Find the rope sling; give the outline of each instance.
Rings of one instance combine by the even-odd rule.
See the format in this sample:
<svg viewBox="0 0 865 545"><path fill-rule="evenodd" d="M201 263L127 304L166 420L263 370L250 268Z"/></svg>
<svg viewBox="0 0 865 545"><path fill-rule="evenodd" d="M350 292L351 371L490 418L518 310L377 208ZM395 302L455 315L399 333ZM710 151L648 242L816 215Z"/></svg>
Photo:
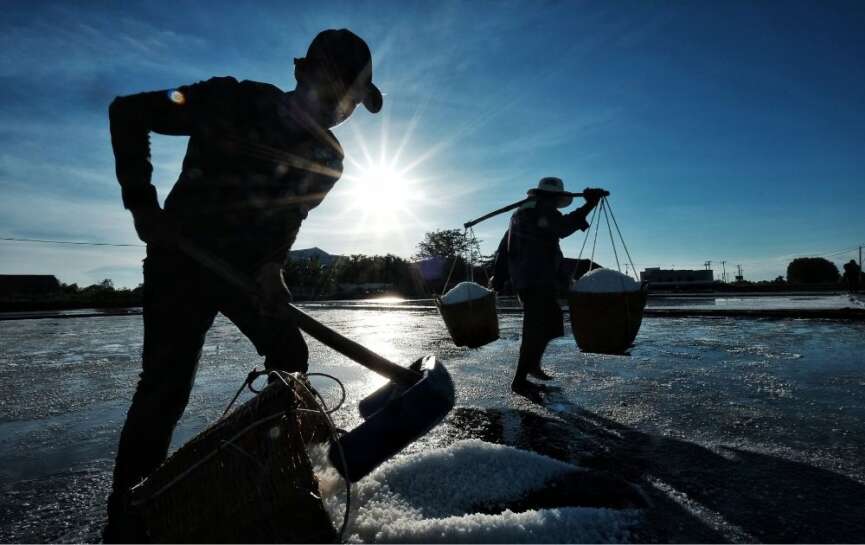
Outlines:
<svg viewBox="0 0 865 545"><path fill-rule="evenodd" d="M600 220L596 224L595 221L601 213L603 214L607 225L614 256L617 266L617 270L621 273L621 267L610 222L611 217L619 239L627 257L636 280L640 281L636 276L636 269L630 254L612 210L607 197L603 197L599 206L594 209L589 223L590 227L586 230L586 234L578 255L578 261L582 258L588 239L591 234L592 228L594 228L594 236L588 272L594 269L594 258L596 253L598 232L600 229ZM573 280L576 276L577 268L575 268L571 276ZM622 285L624 289L624 283L622 279Z"/></svg>
<svg viewBox="0 0 865 545"><path fill-rule="evenodd" d="M474 231L472 225L464 228L463 237L466 242L465 247L465 255L464 259L468 270L468 282L474 282L475 256L475 249L479 247L479 242ZM447 289L453 274L460 255L455 255L448 273L445 283L442 288L442 294L447 293ZM482 270L489 281L489 279L485 269Z"/></svg>

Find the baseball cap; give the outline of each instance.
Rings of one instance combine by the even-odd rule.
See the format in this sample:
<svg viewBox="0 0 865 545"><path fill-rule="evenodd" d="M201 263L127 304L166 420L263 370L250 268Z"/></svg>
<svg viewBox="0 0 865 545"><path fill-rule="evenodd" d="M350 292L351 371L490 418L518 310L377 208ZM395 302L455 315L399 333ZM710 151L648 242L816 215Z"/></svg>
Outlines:
<svg viewBox="0 0 865 545"><path fill-rule="evenodd" d="M382 109L383 99L381 92L372 82L372 62L370 49L365 41L348 29L329 29L321 32L314 38L309 47L306 56L306 61L324 68L339 79L348 89L359 94L365 107L372 113L377 113Z"/></svg>

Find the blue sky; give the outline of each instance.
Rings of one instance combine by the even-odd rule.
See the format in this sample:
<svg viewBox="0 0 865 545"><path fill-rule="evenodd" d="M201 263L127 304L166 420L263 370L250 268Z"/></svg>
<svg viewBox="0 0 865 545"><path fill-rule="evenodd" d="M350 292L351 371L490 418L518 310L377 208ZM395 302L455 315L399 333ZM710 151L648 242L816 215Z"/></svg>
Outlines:
<svg viewBox="0 0 865 545"><path fill-rule="evenodd" d="M388 253L409 257L427 230L461 227L463 222L521 198L543 176L561 176L570 190L597 185L610 190L613 209L637 266L700 268L705 260L743 265L747 279L768 279L783 274L791 256L828 255L839 264L856 254L842 251L865 242L865 4L858 2L356 2L174 2L4 2L0 32L0 237L137 243L129 215L120 204L107 127L107 105L115 95L177 86L219 75L270 82L288 91L293 87L292 58L303 55L310 40L321 29L347 27L368 40L374 56L374 79L386 95L383 113L375 116L361 110L335 131L347 153L346 176L305 223L295 248L318 246L332 253ZM0 273L55 273L62 281L88 284L110 276L119 285L137 285L144 248L78 247L0 241ZM414 193L403 209L384 214L369 205L357 209L358 180L369 161L393 163ZM154 180L163 199L177 176L185 147L185 138L153 136ZM490 253L507 225L503 216L475 228ZM602 230L596 257L607 266L615 266L607 235ZM583 238L577 234L562 242L566 255L576 256Z"/></svg>

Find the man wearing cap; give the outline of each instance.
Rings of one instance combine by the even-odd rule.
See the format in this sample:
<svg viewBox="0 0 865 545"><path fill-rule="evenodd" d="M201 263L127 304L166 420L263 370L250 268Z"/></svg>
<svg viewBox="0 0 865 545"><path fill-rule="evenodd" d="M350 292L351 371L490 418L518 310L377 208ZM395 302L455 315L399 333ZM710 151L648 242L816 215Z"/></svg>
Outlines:
<svg viewBox="0 0 865 545"><path fill-rule="evenodd" d="M562 254L558 240L589 227L586 217L606 193L603 189L586 188L582 193L587 202L581 207L564 215L557 209L569 206L573 200L572 194L565 192L563 180L553 177L547 177L540 180L537 188L530 189L527 193L531 198L513 214L502 246L507 245L507 267L513 289L517 292L524 311L522 337L518 363L512 386L513 392L533 396L539 386L527 380L528 374L543 381L553 378L541 369L541 358L549 341L564 334L563 317L557 298L558 292L568 288L569 277L561 275Z"/></svg>
<svg viewBox="0 0 865 545"><path fill-rule="evenodd" d="M249 338L269 369L304 372L308 369L306 344L296 325L266 311L288 296L280 273L301 224L311 209L318 206L342 174L343 151L330 129L346 120L361 102L373 114L382 108L382 95L372 82L371 53L366 43L348 29L323 31L314 38L305 57L293 60L297 88L287 93L270 84L219 77L191 85L115 98L109 109L111 136L124 207L131 211L138 236L148 245L144 267L144 326L143 369L120 439L104 537L107 542L136 540L123 516L123 504L129 489L153 471L165 458L175 426L188 401L205 337L218 311L224 314ZM190 136L179 178L161 208L151 179L149 133ZM256 279L258 288L257 307L215 273L178 250L179 242L215 256L235 271Z"/></svg>

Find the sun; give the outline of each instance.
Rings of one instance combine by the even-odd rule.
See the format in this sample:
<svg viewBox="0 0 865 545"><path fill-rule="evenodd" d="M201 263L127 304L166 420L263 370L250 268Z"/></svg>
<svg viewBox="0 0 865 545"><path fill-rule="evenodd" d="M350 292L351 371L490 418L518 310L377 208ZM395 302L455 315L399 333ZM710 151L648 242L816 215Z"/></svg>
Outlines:
<svg viewBox="0 0 865 545"><path fill-rule="evenodd" d="M359 176L353 178L354 186L351 193L356 202L357 206L377 214L392 214L404 211L415 197L412 192L410 180L391 166L378 164L364 169Z"/></svg>
<svg viewBox="0 0 865 545"><path fill-rule="evenodd" d="M415 213L419 205L424 199L424 193L419 180L410 176L406 170L399 169L392 163L385 161L377 161L355 166L355 173L345 176L348 186L346 194L347 200L347 212L357 213L358 221L357 227L373 234L380 235L393 231L397 231L404 228L406 223L416 218Z"/></svg>

